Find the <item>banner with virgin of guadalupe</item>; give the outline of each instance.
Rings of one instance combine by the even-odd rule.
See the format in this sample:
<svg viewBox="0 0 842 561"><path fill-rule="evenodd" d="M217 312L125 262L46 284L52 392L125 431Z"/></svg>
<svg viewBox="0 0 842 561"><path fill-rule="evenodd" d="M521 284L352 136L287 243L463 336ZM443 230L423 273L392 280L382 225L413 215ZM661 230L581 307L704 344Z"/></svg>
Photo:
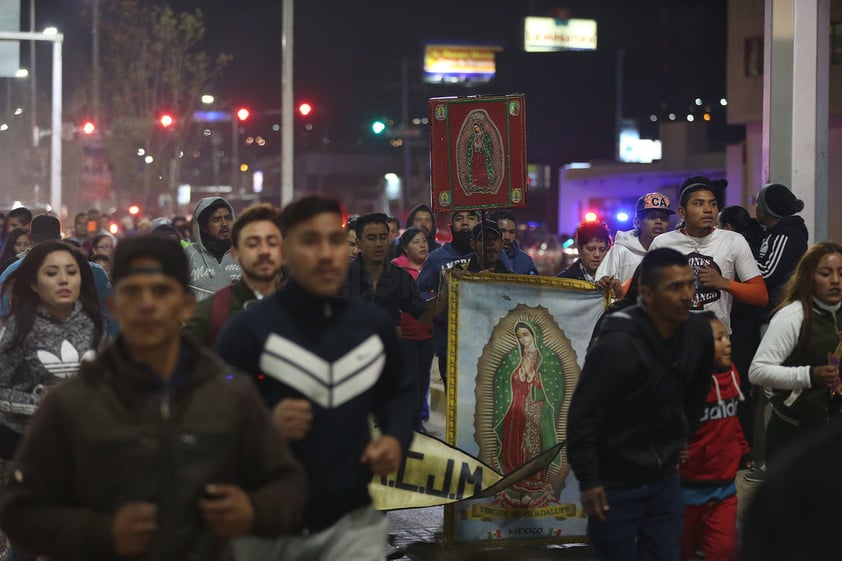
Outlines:
<svg viewBox="0 0 842 561"><path fill-rule="evenodd" d="M541 276L478 274L450 280L448 344L448 397L446 442L473 456L504 476L566 438L566 416L595 323L607 304L605 293L582 281ZM586 534L586 519L579 499L579 486L566 461L566 453L563 448L547 467L488 498L467 500L445 507L445 544L497 540L521 543L540 543L581 540Z"/></svg>
<svg viewBox="0 0 842 561"><path fill-rule="evenodd" d="M527 203L528 179L526 159L525 99L523 95L514 94L503 96L482 96L435 98L428 100L430 116L432 207L435 212L451 212L466 210L525 207Z"/></svg>

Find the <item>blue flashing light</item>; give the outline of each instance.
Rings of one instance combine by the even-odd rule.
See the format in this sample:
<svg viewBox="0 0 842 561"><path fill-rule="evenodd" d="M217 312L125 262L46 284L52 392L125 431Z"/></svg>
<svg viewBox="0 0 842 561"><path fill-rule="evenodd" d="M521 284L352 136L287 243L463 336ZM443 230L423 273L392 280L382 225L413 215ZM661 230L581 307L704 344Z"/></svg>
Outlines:
<svg viewBox="0 0 842 561"><path fill-rule="evenodd" d="M630 218L630 214L626 211L618 211L615 216L616 220L620 222L627 222Z"/></svg>
<svg viewBox="0 0 842 561"><path fill-rule="evenodd" d="M197 122L216 122L231 121L231 113L226 111L194 111L193 120Z"/></svg>

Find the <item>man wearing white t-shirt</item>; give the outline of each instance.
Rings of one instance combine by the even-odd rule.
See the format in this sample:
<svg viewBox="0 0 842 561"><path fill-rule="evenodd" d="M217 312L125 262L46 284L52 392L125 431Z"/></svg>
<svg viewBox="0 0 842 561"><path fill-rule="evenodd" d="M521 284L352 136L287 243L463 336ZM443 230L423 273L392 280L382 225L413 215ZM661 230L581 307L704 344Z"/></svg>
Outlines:
<svg viewBox="0 0 842 561"><path fill-rule="evenodd" d="M696 292L692 308L696 311L708 310L714 312L730 331L730 307L733 299L759 307L766 305L769 296L759 269L748 244L741 234L715 228L718 207L717 200L717 189L708 178L694 177L682 186L680 198L679 215L684 221L684 228L658 235L649 247L649 251L662 247L670 247L686 255L696 278Z"/></svg>

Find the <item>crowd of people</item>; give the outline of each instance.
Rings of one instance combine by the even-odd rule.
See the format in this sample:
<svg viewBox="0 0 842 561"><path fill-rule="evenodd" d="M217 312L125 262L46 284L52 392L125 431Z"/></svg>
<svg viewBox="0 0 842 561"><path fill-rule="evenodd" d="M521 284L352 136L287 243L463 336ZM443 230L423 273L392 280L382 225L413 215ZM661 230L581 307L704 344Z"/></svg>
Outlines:
<svg viewBox="0 0 842 561"><path fill-rule="evenodd" d="M58 217L17 208L2 218L0 265L0 469L3 473L0 525L10 540L1 560L28 560L42 554L54 559L140 558L282 560L381 559L389 528L385 517L372 508L367 486L373 474L384 475L396 470L416 431L424 431L430 412L428 391L434 358L445 386L454 374L447 362L447 279L473 272L538 275L534 262L519 246L517 217L509 210L452 212L449 241L439 244L435 213L424 203L411 209L403 232L397 219L378 212L349 217L335 198L308 195L281 209L262 203L239 214L222 196L199 200L192 215L126 223L120 236L108 231L108 218L94 209L74 216L72 231L63 235ZM761 480L787 462L794 444L828 424L840 408L839 360L842 355L838 317L842 298L842 246L825 241L809 248L801 203L783 184L766 184L757 196L756 219L744 207L723 207L725 182L698 176L682 183L676 207L661 193L644 193L638 198L633 229L612 234L604 223L582 223L573 236L580 258L556 275L608 293L614 301L595 327L568 416L568 459L581 487L590 540L600 559L692 559L700 550L708 560L734 560L737 550L735 479L739 468L749 468L748 479Z"/></svg>

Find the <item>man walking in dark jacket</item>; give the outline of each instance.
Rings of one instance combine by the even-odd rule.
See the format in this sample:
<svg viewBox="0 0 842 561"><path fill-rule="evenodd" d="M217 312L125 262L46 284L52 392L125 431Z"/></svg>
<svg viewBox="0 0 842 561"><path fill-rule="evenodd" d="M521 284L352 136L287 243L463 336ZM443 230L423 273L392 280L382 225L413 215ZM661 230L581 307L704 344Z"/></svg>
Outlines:
<svg viewBox="0 0 842 561"><path fill-rule="evenodd" d="M404 368L395 323L381 309L361 299L340 297L340 290L348 275L347 241L341 205L334 199L310 195L288 205L281 214L283 254L289 278L285 287L240 313L225 327L215 346L222 358L252 375L282 435L290 442L295 455L305 466L310 478L309 499L305 515L305 534L270 542L246 539L236 545L239 561L368 561L383 557L389 523L383 514L372 509L368 487L373 475L386 475L397 468L412 439L416 404L414 383ZM380 434L371 435L369 415L374 414Z"/></svg>
<svg viewBox="0 0 842 561"><path fill-rule="evenodd" d="M694 276L683 254L665 247L648 253L642 260L640 285L641 303L607 316L588 353L568 414L568 458L580 485L583 506L589 517L588 535L599 559L625 561L645 560L678 561L684 507L677 469L681 453L700 418L710 384L713 362L713 339L708 319L689 314L694 295Z"/></svg>
<svg viewBox="0 0 842 561"><path fill-rule="evenodd" d="M193 310L194 298L190 292L187 262L179 242L151 237L125 239L117 248L113 270L114 292L109 304L122 329L120 337L93 362L82 364L78 377L53 388L41 404L18 450L10 485L3 499L0 524L12 542L31 553L46 555L55 560L91 561L119 559L212 561L230 558L229 539L252 534L268 537L298 530L306 497L306 476L273 426L250 380L238 375L208 351L179 336L180 325Z"/></svg>
<svg viewBox="0 0 842 561"><path fill-rule="evenodd" d="M348 277L341 290L342 296L359 297L380 307L389 314L396 328L400 328L400 311L406 312L420 322L429 322L439 313L444 310L444 298L438 298L427 301L423 299L413 278L408 272L386 260L388 241L388 231L387 216L382 213L371 213L360 216L355 223L359 252L350 264Z"/></svg>

